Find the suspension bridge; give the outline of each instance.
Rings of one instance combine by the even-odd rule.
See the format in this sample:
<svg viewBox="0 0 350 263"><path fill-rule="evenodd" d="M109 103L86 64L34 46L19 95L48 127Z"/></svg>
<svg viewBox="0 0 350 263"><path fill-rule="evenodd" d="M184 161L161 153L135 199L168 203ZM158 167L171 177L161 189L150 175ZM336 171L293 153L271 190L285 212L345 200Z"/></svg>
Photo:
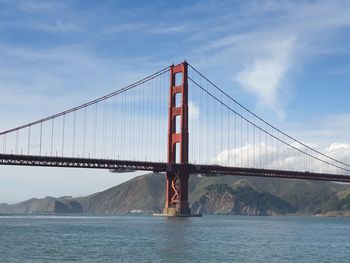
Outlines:
<svg viewBox="0 0 350 263"><path fill-rule="evenodd" d="M164 215L191 215L188 201L188 179L191 174L200 174L204 176L215 176L230 175L268 177L343 182L350 182L350 165L329 155L323 153L308 144L294 138L263 119L244 106L187 62L176 65L172 65L112 93L70 109L21 126L0 132L2 147L0 158L0 165L7 165L90 168L108 169L113 172L147 171L162 172L166 174L166 195Z"/></svg>

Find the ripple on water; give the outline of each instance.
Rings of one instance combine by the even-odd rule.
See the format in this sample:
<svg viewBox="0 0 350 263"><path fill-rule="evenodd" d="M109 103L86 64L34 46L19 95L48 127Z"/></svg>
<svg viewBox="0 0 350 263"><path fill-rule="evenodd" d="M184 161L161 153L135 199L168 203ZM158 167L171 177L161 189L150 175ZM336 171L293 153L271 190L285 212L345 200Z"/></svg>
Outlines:
<svg viewBox="0 0 350 263"><path fill-rule="evenodd" d="M205 216L201 218L174 218L170 219L148 216L89 216L79 215L75 216L57 215L2 215L0 219L0 262L157 262L349 262L350 240L350 220L342 218L296 217L253 217L231 216Z"/></svg>

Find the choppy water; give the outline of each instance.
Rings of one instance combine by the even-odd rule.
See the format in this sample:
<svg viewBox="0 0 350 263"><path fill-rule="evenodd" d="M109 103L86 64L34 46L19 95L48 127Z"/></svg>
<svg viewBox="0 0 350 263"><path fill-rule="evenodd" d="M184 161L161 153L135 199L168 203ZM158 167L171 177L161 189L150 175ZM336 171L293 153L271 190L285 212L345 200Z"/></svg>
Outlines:
<svg viewBox="0 0 350 263"><path fill-rule="evenodd" d="M294 217L249 217L227 216L205 216L201 218L173 218L169 219L149 216L29 216L8 215L0 217L0 262L350 262L350 219L334 218Z"/></svg>

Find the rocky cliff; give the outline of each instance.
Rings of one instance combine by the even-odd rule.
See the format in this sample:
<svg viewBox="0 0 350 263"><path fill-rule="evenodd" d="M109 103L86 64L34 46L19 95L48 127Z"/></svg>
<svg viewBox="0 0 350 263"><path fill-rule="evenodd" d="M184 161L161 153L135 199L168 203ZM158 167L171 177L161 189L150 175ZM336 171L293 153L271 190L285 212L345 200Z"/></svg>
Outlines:
<svg viewBox="0 0 350 263"><path fill-rule="evenodd" d="M246 215L272 215L290 213L296 212L294 208L286 202L268 193L256 190L248 186L240 186L235 189L232 188L226 184L217 184L206 187L205 192L199 200L194 202L191 207L193 212L201 214Z"/></svg>

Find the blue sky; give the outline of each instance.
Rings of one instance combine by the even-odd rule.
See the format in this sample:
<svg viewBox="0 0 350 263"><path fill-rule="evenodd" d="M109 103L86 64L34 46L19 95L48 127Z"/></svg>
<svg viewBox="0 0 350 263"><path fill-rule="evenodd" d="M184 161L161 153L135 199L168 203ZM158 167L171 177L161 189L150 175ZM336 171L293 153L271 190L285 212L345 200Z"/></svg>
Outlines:
<svg viewBox="0 0 350 263"><path fill-rule="evenodd" d="M4 130L31 120L43 117L43 113L54 113L112 91L145 75L170 64L187 60L242 103L276 125L282 128L301 140L326 146L335 143L349 144L350 116L348 99L350 94L350 1L340 1L146 1L104 1L60 1L0 0L0 129ZM47 195L81 195L104 189L121 182L133 175L111 176L101 171L80 171L64 169L1 168L0 202L12 202L35 196L40 197ZM79 187L85 179L85 188Z"/></svg>

